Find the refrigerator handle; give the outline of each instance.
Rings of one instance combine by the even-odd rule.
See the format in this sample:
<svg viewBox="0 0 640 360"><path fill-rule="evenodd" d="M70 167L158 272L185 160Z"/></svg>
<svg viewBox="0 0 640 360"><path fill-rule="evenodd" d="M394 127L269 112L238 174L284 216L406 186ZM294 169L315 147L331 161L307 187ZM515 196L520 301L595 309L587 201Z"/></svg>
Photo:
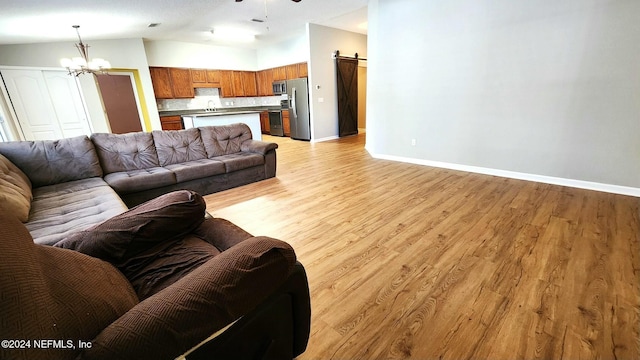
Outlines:
<svg viewBox="0 0 640 360"><path fill-rule="evenodd" d="M292 102L291 104L293 112L294 118L296 118L298 117L297 112L296 95L297 92L295 87L293 87L292 90Z"/></svg>

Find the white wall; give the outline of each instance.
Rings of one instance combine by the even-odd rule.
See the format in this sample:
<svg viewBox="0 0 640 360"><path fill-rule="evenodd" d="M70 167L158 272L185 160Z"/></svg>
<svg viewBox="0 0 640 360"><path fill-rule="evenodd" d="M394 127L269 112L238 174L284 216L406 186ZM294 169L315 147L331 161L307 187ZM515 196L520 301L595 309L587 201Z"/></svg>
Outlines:
<svg viewBox="0 0 640 360"><path fill-rule="evenodd" d="M266 47L257 49L257 70L261 70L286 65L303 62L308 62L309 58L309 44L306 32L288 40Z"/></svg>
<svg viewBox="0 0 640 360"><path fill-rule="evenodd" d="M103 58L109 60L113 68L138 69L143 89L143 95L149 112L149 116L153 129L161 129L158 113L156 109L155 99L142 39L118 39L112 40L89 41L91 58ZM77 51L72 42L31 44L17 45L0 45L0 65L45 68L55 67L60 68L60 58L77 56ZM93 76L87 75L81 75L79 79L89 112L93 127L95 132L108 131L107 121L103 111L98 92Z"/></svg>
<svg viewBox="0 0 640 360"><path fill-rule="evenodd" d="M145 48L149 66L176 67L199 68L254 71L257 70L257 52L253 49L237 48L199 44L175 41L145 41Z"/></svg>
<svg viewBox="0 0 640 360"><path fill-rule="evenodd" d="M367 149L377 156L467 166L554 178L640 189L640 183L640 34L640 1L571 0L560 2L553 0L518 2L506 0L461 0L453 1L371 0L369 4L369 33Z"/></svg>
<svg viewBox="0 0 640 360"><path fill-rule="evenodd" d="M367 35L360 34L314 24L307 25L310 50L309 67L310 107L312 128L311 132L312 140L321 140L335 138L339 136L338 127L337 93L335 61L331 56L335 50L339 50L342 55L352 56L356 53L363 58L367 58Z"/></svg>

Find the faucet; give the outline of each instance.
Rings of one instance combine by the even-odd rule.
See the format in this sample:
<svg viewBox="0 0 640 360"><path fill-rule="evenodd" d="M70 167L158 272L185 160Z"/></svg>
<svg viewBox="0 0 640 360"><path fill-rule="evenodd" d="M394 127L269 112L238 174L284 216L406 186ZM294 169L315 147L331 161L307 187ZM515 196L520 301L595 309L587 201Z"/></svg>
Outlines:
<svg viewBox="0 0 640 360"><path fill-rule="evenodd" d="M207 108L204 110L207 112L215 112L216 110L213 100L209 100L207 104Z"/></svg>

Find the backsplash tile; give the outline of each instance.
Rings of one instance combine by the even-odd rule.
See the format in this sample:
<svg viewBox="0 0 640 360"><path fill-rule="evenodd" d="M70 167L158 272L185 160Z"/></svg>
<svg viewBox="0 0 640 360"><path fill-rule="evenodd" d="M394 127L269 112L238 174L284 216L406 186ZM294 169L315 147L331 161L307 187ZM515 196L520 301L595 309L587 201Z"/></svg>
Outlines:
<svg viewBox="0 0 640 360"><path fill-rule="evenodd" d="M282 99L286 98L286 95L278 96L248 97L219 97L219 88L195 88L195 98L185 99L157 99L157 106L159 111L188 110L188 109L223 108L251 107L258 106L279 106Z"/></svg>

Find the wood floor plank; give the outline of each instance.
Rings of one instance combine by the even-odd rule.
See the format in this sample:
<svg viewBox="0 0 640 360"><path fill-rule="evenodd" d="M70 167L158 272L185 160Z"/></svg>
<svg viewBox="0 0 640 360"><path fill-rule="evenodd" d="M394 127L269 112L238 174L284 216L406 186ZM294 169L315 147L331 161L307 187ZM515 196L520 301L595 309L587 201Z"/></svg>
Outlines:
<svg viewBox="0 0 640 360"><path fill-rule="evenodd" d="M265 135L265 139L279 143L277 178L205 196L210 214L228 219L254 234L270 236L289 242L308 271L312 306L312 327L309 345L301 360L314 359L633 359L640 358L640 202L639 198L374 159L364 149L364 134L321 143L312 143Z"/></svg>

